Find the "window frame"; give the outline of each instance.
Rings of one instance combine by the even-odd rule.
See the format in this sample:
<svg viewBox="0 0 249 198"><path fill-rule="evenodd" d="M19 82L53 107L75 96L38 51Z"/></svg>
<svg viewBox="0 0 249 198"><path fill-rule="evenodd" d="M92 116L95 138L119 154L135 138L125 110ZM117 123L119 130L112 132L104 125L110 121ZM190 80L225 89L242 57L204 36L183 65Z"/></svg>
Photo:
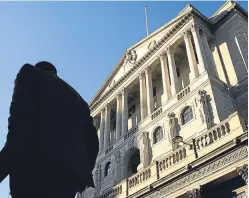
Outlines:
<svg viewBox="0 0 249 198"><path fill-rule="evenodd" d="M164 139L163 128L160 126L159 126L155 128L153 132L153 145L154 145L160 142ZM162 130L158 132L161 132L161 136L159 133L159 137L160 139L155 138L157 137L156 134L158 131L158 130Z"/></svg>
<svg viewBox="0 0 249 198"><path fill-rule="evenodd" d="M181 122L182 126L183 126L190 122L194 119L194 114L193 109L191 105L187 105L189 106L184 107L181 112L180 119L181 117ZM187 120L184 118L184 114L187 110L188 109L192 110L191 111L192 116L191 119Z"/></svg>
<svg viewBox="0 0 249 198"><path fill-rule="evenodd" d="M104 173L104 177L105 177L109 176L111 172L110 173L111 169L111 161L108 161L105 165Z"/></svg>

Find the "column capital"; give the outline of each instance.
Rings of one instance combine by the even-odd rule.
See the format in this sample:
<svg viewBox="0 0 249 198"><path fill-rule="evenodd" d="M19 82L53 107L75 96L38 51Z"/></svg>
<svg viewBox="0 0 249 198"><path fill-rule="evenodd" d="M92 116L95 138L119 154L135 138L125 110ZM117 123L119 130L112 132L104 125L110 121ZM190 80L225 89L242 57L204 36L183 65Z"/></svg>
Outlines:
<svg viewBox="0 0 249 198"><path fill-rule="evenodd" d="M167 55L172 54L176 53L175 52L175 49L171 46L167 46L166 51Z"/></svg>
<svg viewBox="0 0 249 198"><path fill-rule="evenodd" d="M191 25L190 30L191 28L191 32L199 32L201 29L200 25L196 24L192 24L194 25Z"/></svg>
<svg viewBox="0 0 249 198"><path fill-rule="evenodd" d="M152 69L148 66L145 66L147 67L143 70L145 71L145 75L149 75L148 74L151 70Z"/></svg>
<svg viewBox="0 0 249 198"><path fill-rule="evenodd" d="M238 166L237 171L242 178L246 183L247 185L248 183L248 165L246 164L241 167L239 167Z"/></svg>
<svg viewBox="0 0 249 198"><path fill-rule="evenodd" d="M162 58L163 60L164 55L165 57L166 51L164 50L162 51L157 55L157 59L161 60Z"/></svg>
<svg viewBox="0 0 249 198"><path fill-rule="evenodd" d="M125 87L123 87L120 92L122 96L127 92L127 88Z"/></svg>
<svg viewBox="0 0 249 198"><path fill-rule="evenodd" d="M140 80L142 80L142 76L145 72L145 70L142 70L141 72L137 74L137 78Z"/></svg>
<svg viewBox="0 0 249 198"><path fill-rule="evenodd" d="M100 108L100 113L103 114L104 114L105 110L105 108L104 106L101 110Z"/></svg>
<svg viewBox="0 0 249 198"><path fill-rule="evenodd" d="M185 39L190 38L190 34L189 30L185 30L181 35L183 39L184 38Z"/></svg>
<svg viewBox="0 0 249 198"><path fill-rule="evenodd" d="M106 103L105 108L106 109L110 107L110 103Z"/></svg>
<svg viewBox="0 0 249 198"><path fill-rule="evenodd" d="M120 91L116 93L115 98L118 99L122 94L122 92Z"/></svg>
<svg viewBox="0 0 249 198"><path fill-rule="evenodd" d="M142 80L142 72L140 72L137 76L140 81Z"/></svg>
<svg viewBox="0 0 249 198"><path fill-rule="evenodd" d="M202 198L203 197L202 194L202 187L200 186L196 188L189 191L187 191L187 194L189 198Z"/></svg>

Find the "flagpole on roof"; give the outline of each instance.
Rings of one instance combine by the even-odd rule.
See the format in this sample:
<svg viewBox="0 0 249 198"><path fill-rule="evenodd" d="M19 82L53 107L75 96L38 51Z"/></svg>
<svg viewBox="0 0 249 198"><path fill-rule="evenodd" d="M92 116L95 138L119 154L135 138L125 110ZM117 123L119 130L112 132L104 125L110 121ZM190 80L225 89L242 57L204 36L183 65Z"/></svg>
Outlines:
<svg viewBox="0 0 249 198"><path fill-rule="evenodd" d="M147 37L149 34L148 26L148 22L147 9L147 5L145 5L145 13L146 25L146 29Z"/></svg>

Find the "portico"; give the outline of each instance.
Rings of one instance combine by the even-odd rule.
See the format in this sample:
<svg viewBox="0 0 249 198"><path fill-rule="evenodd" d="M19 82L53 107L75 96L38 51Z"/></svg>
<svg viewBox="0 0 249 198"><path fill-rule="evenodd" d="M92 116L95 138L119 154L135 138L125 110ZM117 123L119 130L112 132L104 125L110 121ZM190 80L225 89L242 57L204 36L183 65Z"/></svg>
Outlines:
<svg viewBox="0 0 249 198"><path fill-rule="evenodd" d="M135 112L139 114L139 121L144 119L155 111L159 106L166 104L169 100L194 81L200 75L207 70L210 66L207 61L206 52L211 53L204 30L201 31L201 27L196 24L193 24L182 31L173 44L168 45L166 44L150 64L142 66L143 69L139 71L135 80L131 81L130 84L124 87L120 87L118 92L111 102L113 107L112 110L115 115L115 129L113 128L115 134L110 135L111 128L110 127L111 122L110 113L111 109L109 103L105 104L103 103L104 106L100 113L101 117L100 132L100 150L107 149L111 142L113 142L126 134L128 130L128 128L129 110L128 98L137 99L128 95L136 84L136 91L139 103L136 105ZM161 92L157 93L161 88ZM102 140L104 136L104 141Z"/></svg>

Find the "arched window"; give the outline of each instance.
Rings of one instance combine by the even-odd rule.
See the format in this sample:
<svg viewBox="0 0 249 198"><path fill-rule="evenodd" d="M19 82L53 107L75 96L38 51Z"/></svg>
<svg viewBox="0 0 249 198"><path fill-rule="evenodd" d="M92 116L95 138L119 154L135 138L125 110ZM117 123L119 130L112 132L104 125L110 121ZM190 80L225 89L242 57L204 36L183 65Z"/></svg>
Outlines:
<svg viewBox="0 0 249 198"><path fill-rule="evenodd" d="M158 142L163 139L163 132L162 127L157 127L154 132L153 135L154 143L153 141L154 144Z"/></svg>
<svg viewBox="0 0 249 198"><path fill-rule="evenodd" d="M105 166L105 169L104 176L106 176L110 175L111 171L111 162L107 162Z"/></svg>
<svg viewBox="0 0 249 198"><path fill-rule="evenodd" d="M187 123L188 122L193 119L193 115L192 108L189 106L187 106L182 112L181 116L182 124L183 125Z"/></svg>

